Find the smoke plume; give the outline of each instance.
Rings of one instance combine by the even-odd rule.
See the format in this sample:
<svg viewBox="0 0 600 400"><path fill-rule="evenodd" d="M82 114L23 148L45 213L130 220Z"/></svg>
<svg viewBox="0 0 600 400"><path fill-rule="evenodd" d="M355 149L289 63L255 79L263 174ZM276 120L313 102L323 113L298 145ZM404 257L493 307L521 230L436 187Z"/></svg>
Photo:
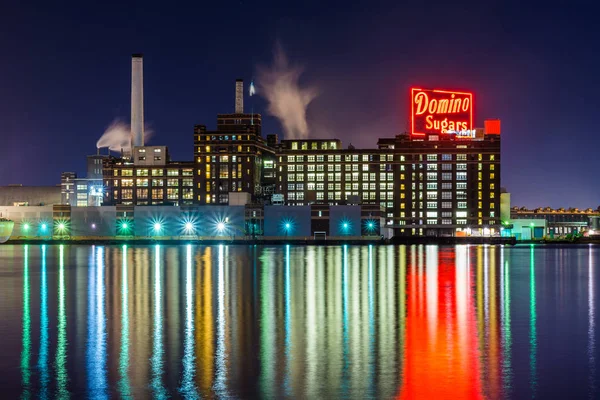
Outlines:
<svg viewBox="0 0 600 400"><path fill-rule="evenodd" d="M97 148L108 148L112 151L122 151L129 152L131 144L131 126L116 118L105 131L96 144ZM145 126L144 131L144 141L148 140L153 133L149 127Z"/></svg>
<svg viewBox="0 0 600 400"><path fill-rule="evenodd" d="M268 112L279 119L283 127L286 139L308 138L308 127L306 117L306 111L309 104L318 94L317 89L312 87L303 88L299 87L299 79L303 71L302 67L290 65L281 46L277 44L275 48L273 64L269 67L262 66L258 67L258 93L268 101Z"/></svg>

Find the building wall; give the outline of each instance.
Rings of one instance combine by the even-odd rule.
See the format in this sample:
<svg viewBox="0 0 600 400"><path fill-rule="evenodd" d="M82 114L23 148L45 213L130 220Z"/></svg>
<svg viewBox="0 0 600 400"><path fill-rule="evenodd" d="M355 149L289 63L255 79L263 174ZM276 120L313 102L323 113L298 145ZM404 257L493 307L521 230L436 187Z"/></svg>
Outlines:
<svg viewBox="0 0 600 400"><path fill-rule="evenodd" d="M330 207L329 220L329 228L330 236L361 236L361 206L337 206L335 207Z"/></svg>
<svg viewBox="0 0 600 400"><path fill-rule="evenodd" d="M516 237L517 240L521 240L542 239L545 235L547 225L546 220L540 219L517 219L509 221L513 225L511 234Z"/></svg>
<svg viewBox="0 0 600 400"><path fill-rule="evenodd" d="M131 228L129 231L132 236L143 237L180 236L243 236L245 229L245 206L212 206L190 207L152 206L135 206L131 214L127 215L127 221ZM74 238L81 237L101 237L124 236L118 226L124 221L119 215L115 206L104 206L100 207L70 207L70 219L66 219L68 230L68 235ZM11 238L25 237L32 238L48 238L52 236L53 226L53 206L43 207L0 207L2 214L16 223ZM193 226L193 232L185 232L185 222L191 222ZM157 232L153 229L155 223L160 223L161 230ZM222 221L224 228L223 232L218 230L217 226ZM23 228L24 224L29 224L29 229L25 232ZM46 224L47 228L42 231L41 224Z"/></svg>
<svg viewBox="0 0 600 400"><path fill-rule="evenodd" d="M305 206L289 207L283 206L264 206L264 236L284 236L309 237L312 235L311 228L311 206ZM285 227L286 222L290 224L290 228L286 230Z"/></svg>
<svg viewBox="0 0 600 400"><path fill-rule="evenodd" d="M2 186L0 189L0 207L5 206L14 206L15 203L26 203L30 206L43 206L48 205L61 204L61 186Z"/></svg>
<svg viewBox="0 0 600 400"><path fill-rule="evenodd" d="M91 236L108 237L116 235L116 207L106 206L104 207L73 207L71 210L71 220L70 224L71 230L71 235L75 237L82 236Z"/></svg>
<svg viewBox="0 0 600 400"><path fill-rule="evenodd" d="M504 221L508 221L511 217L510 209L511 207L511 197L510 193L501 193L500 196L500 212L501 220Z"/></svg>
<svg viewBox="0 0 600 400"><path fill-rule="evenodd" d="M14 228L11 237L13 239L20 237L41 238L50 238L52 234L53 206L30 206L28 207L0 207L0 212L5 217L14 221ZM46 229L41 228L44 223L46 225ZM26 223L30 228L25 230ZM59 192L60 195L60 187Z"/></svg>

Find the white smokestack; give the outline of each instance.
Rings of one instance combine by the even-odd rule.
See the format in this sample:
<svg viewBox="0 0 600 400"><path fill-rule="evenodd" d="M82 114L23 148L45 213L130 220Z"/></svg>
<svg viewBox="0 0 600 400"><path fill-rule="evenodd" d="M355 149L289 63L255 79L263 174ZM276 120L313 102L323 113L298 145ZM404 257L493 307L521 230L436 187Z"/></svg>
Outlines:
<svg viewBox="0 0 600 400"><path fill-rule="evenodd" d="M243 101L243 80L241 79L237 79L236 81L236 85L235 106L235 113L238 114L243 114L243 108L244 110Z"/></svg>
<svg viewBox="0 0 600 400"><path fill-rule="evenodd" d="M144 123L143 100L143 54L133 54L132 57L131 106L131 140L133 146L144 146Z"/></svg>

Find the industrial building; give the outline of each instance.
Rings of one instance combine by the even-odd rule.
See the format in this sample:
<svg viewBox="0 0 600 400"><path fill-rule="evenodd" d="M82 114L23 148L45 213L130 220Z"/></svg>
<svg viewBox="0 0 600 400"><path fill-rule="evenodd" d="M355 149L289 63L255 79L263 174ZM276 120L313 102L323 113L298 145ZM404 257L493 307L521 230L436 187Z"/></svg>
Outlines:
<svg viewBox="0 0 600 400"><path fill-rule="evenodd" d="M239 78L236 82L235 103L235 114L217 114L217 129L213 131L207 130L206 125L195 125L194 133L195 189L196 193L194 197L197 204L228 204L228 197L230 192L246 192L256 197L268 196L273 193L272 188L275 181L269 182L269 171L265 171L265 166L273 165L275 157L275 151L261 135L261 114L244 113L243 102L243 81Z"/></svg>
<svg viewBox="0 0 600 400"><path fill-rule="evenodd" d="M137 146L133 148L133 158L126 157L120 158L111 157L104 160L103 169L104 174L103 205L168 205L177 206L194 204L194 163L190 161L184 162L170 161L167 146Z"/></svg>
<svg viewBox="0 0 600 400"><path fill-rule="evenodd" d="M563 209L565 208L553 209L548 207L532 209L513 207L511 210L511 223L516 223L523 220L530 220L532 225L538 225L538 221L543 220L544 224L543 236L550 238L556 238L565 237L568 235L589 233L589 228L593 226L592 219L600 217L600 209L595 210L590 208L583 210L575 208ZM535 237L540 238L540 232Z"/></svg>
<svg viewBox="0 0 600 400"><path fill-rule="evenodd" d="M499 120L486 120L483 128L475 128L473 120L473 95L469 93L443 90L411 89L411 132L378 139L376 147L359 149L350 145L344 148L340 139L279 140L277 135L262 136L262 116L258 113L247 113L244 107L244 82L240 79L235 80L234 113L218 114L215 131L204 125L194 126L193 161L171 161L166 146L146 146L144 142L143 57L137 53L132 57L131 118L131 146L118 157L102 157L102 205L118 207L232 205L230 198L235 193L248 194L247 200L243 206L264 217L268 206L310 207L313 213L319 208L354 206L369 208L376 214L377 224L393 231L394 235L444 236L499 235L502 224L500 216L500 189L501 141ZM77 177L65 175L63 203L79 206L95 204L78 191L79 184L69 184ZM272 227L252 224L253 233L273 231ZM311 224L311 235L318 231ZM331 235L331 228L321 230Z"/></svg>
<svg viewBox="0 0 600 400"><path fill-rule="evenodd" d="M243 240L283 240L288 239L315 240L350 240L379 239L389 236L389 230L382 228L380 212L375 208L367 206L327 206L315 205L296 207L240 205L168 206L127 206L73 207L61 204L52 206L0 207L3 216L16 222L10 240L48 239L85 240L101 239L206 240L238 239Z"/></svg>
<svg viewBox="0 0 600 400"><path fill-rule="evenodd" d="M376 207L384 226L393 230L395 235L448 236L499 235L501 226L500 209L500 120L487 120L483 129L473 127L472 94L437 90L411 89L411 132L377 140L377 148L358 149L353 146L343 147L341 139L279 140L276 135L262 136L262 119L259 113L246 113L244 109L244 87L242 79L235 80L234 114L218 114L216 130L210 130L204 125L194 126L193 162L170 162L166 146L144 146L139 130L143 125L143 98L140 57L135 54L132 60L132 152L123 157L103 159L103 205L151 205L228 205L231 193L247 193L250 197L249 204L263 205L278 204L289 206L345 206L358 205Z"/></svg>
<svg viewBox="0 0 600 400"><path fill-rule="evenodd" d="M0 187L0 208L7 206L43 206L48 205L61 204L61 186L24 186L20 184L14 184Z"/></svg>
<svg viewBox="0 0 600 400"><path fill-rule="evenodd" d="M96 154L87 156L86 171L86 178L79 178L75 172L63 172L61 175L61 204L68 204L74 207L98 206L102 205L103 199L103 160L108 159L107 155Z"/></svg>

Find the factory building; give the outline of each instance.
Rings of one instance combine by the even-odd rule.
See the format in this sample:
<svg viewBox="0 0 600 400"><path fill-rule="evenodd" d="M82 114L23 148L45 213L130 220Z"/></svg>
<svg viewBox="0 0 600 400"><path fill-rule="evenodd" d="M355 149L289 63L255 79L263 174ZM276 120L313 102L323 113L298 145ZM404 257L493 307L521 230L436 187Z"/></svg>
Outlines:
<svg viewBox="0 0 600 400"><path fill-rule="evenodd" d="M311 206L310 213L322 213L330 206L360 206L368 210L374 221L398 235L446 236L499 235L502 224L500 213L501 140L499 120L486 120L484 128L474 127L473 93L411 88L410 131L396 136L380 138L375 148L358 149L351 145L344 148L340 139L279 140L277 135L262 136L262 115L244 110L244 85L241 79L235 81L234 113L217 115L216 130L210 130L204 125L194 126L193 161L171 162L166 146L143 146L143 76L141 55L133 55L132 60L132 151L118 158L112 157L103 159L103 204L121 206L167 205L180 206L203 205L231 205L231 193L245 194L246 206L255 208L251 213L263 215L262 205ZM319 224L317 216L312 231L319 230L331 235L332 227ZM258 230L273 229L262 226Z"/></svg>
<svg viewBox="0 0 600 400"><path fill-rule="evenodd" d="M376 148L358 149L351 145L344 149L340 139L278 140L277 135L268 135L266 141L261 135L262 122L260 114L245 113L243 106L243 81L236 80L234 114L217 114L217 130L207 130L206 125L196 125L194 129L194 162L173 163L168 160L166 147L135 147L131 158L112 159L105 161L104 182L104 203L111 205L228 205L230 193L246 193L254 204L281 204L289 206L335 206L358 205L371 207L378 223L392 230L396 235L449 236L482 236L499 235L502 224L500 214L500 120L487 120L483 129L473 127L472 103L474 97L469 93L434 90L411 89L411 132L379 139ZM161 151L165 158L156 158Z"/></svg>
<svg viewBox="0 0 600 400"><path fill-rule="evenodd" d="M171 205L175 206L190 205L194 203L194 163L187 161L180 162L170 161L167 146L138 146L133 148L133 158L118 158L114 157L106 158L103 165L104 179L104 194L103 205Z"/></svg>
<svg viewBox="0 0 600 400"><path fill-rule="evenodd" d="M52 205L61 203L61 186L26 186L19 184L13 184L6 186L0 186L0 207L15 207L38 206Z"/></svg>
<svg viewBox="0 0 600 400"><path fill-rule="evenodd" d="M103 201L103 160L108 159L107 155L96 154L87 156L86 165L87 169L85 178L79 178L75 172L63 172L61 175L61 203L76 207L101 206Z"/></svg>
<svg viewBox="0 0 600 400"><path fill-rule="evenodd" d="M576 208L563 209L565 208L553 209L548 207L533 209L528 209L524 207L513 207L510 212L511 216L511 222L513 225L522 220L528 220L537 225L540 220L544 220L544 231L538 234L537 238L544 236L551 238L559 238L574 234L582 234L589 231L593 226L592 219L600 217L600 209L594 210L590 208L585 210L580 210ZM592 231L592 236L596 233Z"/></svg>
<svg viewBox="0 0 600 400"><path fill-rule="evenodd" d="M217 129L213 131L208 131L205 125L195 125L194 132L195 188L196 192L195 199L197 204L228 204L229 192L246 192L255 197L260 197L266 194L271 194L272 185L263 180L264 165L273 165L274 156L274 149L269 146L261 134L261 114L244 113L243 102L243 81L239 78L236 82L235 103L235 114L217 114Z"/></svg>
<svg viewBox="0 0 600 400"><path fill-rule="evenodd" d="M486 120L487 128L475 130L474 137L467 140L451 135L444 137L430 135L427 140L419 140L409 135L400 135L396 137L394 147L397 153L397 164L395 168L395 181L398 186L398 198L394 206L394 226L399 234L438 236L498 234L501 226L500 209L500 142L499 129L494 122L493 131Z"/></svg>

